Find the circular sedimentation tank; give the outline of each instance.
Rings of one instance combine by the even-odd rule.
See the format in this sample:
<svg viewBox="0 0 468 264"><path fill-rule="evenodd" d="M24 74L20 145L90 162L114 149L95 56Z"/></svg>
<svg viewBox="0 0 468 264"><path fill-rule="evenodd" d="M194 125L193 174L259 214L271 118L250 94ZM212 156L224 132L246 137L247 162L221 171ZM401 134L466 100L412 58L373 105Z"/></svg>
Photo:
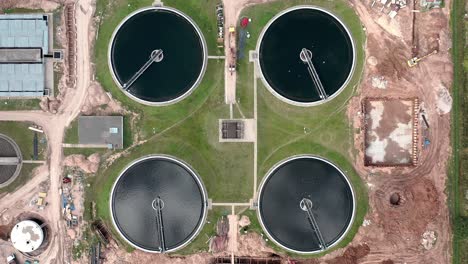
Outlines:
<svg viewBox="0 0 468 264"><path fill-rule="evenodd" d="M8 185L16 179L19 174L21 170L22 164L22 157L21 152L18 146L15 141L5 135L0 134L0 188Z"/></svg>
<svg viewBox="0 0 468 264"><path fill-rule="evenodd" d="M354 43L350 32L345 25L337 16L326 10L315 6L296 6L283 11L270 20L260 35L257 45L260 70L264 84L275 96L288 103L301 106L313 106L329 101L338 95L346 86L351 78L354 71L356 57Z"/></svg>
<svg viewBox="0 0 468 264"><path fill-rule="evenodd" d="M346 235L354 219L355 209L355 202L354 193L350 183L344 173L332 163L322 158L306 155L302 155L289 158L274 166L263 180L259 190L258 211L259 220L264 230L273 241L283 248L292 252L303 254L317 253L334 246Z"/></svg>
<svg viewBox="0 0 468 264"><path fill-rule="evenodd" d="M30 220L25 220L18 223L13 227L10 237L14 247L18 250L25 253L29 253L34 251L38 249L42 244L44 240L44 233L42 229L37 222Z"/></svg>
<svg viewBox="0 0 468 264"><path fill-rule="evenodd" d="M111 212L114 225L122 237L133 246L147 252L161 253L175 251L187 245L200 231L205 221L207 212L207 194L199 176L185 163L173 157L156 155L141 158L128 165L120 175L114 184L111 195L110 204Z"/></svg>
<svg viewBox="0 0 468 264"><path fill-rule="evenodd" d="M136 11L127 16L117 27L114 32L109 45L108 61L114 81L127 96L141 103L149 105L165 105L177 102L188 96L199 84L205 72L207 61L207 50L206 43L201 31L192 19L180 11L170 7L148 7Z"/></svg>

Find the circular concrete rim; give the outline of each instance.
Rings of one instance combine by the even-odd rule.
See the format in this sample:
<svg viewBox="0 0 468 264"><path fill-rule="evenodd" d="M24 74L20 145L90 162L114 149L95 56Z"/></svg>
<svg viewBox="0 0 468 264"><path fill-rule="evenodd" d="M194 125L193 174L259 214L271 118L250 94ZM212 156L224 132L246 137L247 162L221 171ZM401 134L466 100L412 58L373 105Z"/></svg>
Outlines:
<svg viewBox="0 0 468 264"><path fill-rule="evenodd" d="M37 250L41 247L44 242L44 238L45 238L43 229L40 226L36 221L30 220L23 220L14 225L14 226L10 234L11 240L12 243L14 248L21 252L28 253L33 252ZM17 245L23 243L17 243L19 244L15 243L21 241L15 241L16 239L25 241L23 240L25 236L22 236L23 232L18 231L17 225L18 226L24 226L22 227L26 226L24 225L31 226L35 229L38 229L39 235L39 242L32 243L32 249L27 248L26 249L24 244L22 245Z"/></svg>
<svg viewBox="0 0 468 264"><path fill-rule="evenodd" d="M164 106L171 105L183 100L191 94L199 85L206 71L207 64L208 60L208 54L206 41L201 30L195 22L194 20L184 13L174 8L168 7L144 7L146 8L141 8L134 11L125 17L118 25L114 31L111 37L108 47L108 66L115 84L118 86L123 93L133 100L139 103L150 106ZM112 45L113 45L115 37L117 33L120 29L130 18L139 13L143 12L148 10L164 10L173 12L181 16L187 20L196 30L199 36L202 43L203 55L204 58L201 71L196 81L188 91L181 95L176 98L167 101L159 102L153 102L141 99L128 92L124 90L117 78L112 65L111 58Z"/></svg>
<svg viewBox="0 0 468 264"><path fill-rule="evenodd" d="M206 221L207 215L207 210L208 198L206 189L200 177L190 165L183 161L178 159L174 156L162 154L153 154L144 156L133 161L124 168L119 175L112 186L109 203L112 221L114 227L122 238L128 243L134 247L141 250L145 252L154 253L161 253L160 251L154 250L149 250L141 247L137 245L132 242L122 233L114 219L114 215L113 211L112 202L114 194L114 190L117 184L122 176L129 168L138 163L146 160L155 158L160 159L168 160L174 162L188 170L195 179L199 186L201 190L203 197L203 205L204 209L202 218L198 225L195 232L181 245L169 250L167 250L163 253L169 253L174 252L186 246L191 242L198 236L204 225Z"/></svg>
<svg viewBox="0 0 468 264"><path fill-rule="evenodd" d="M0 138L3 139L4 139L12 145L16 152L16 154L20 161L16 168L16 169L12 177L4 183L0 184L0 188L3 188L7 186L13 182L19 175L22 167L22 163L23 159L21 151L19 147L15 141L9 137L3 134L0 134Z"/></svg>
<svg viewBox="0 0 468 264"><path fill-rule="evenodd" d="M262 30L258 39L256 49L256 53L258 54L258 58L256 59L257 69L259 69L261 79L263 83L272 94L276 97L282 101L295 106L307 107L320 105L326 103L330 101L336 97L346 88L354 74L355 69L356 65L356 50L354 40L351 33L347 27L341 19L331 12L321 7L316 6L312 5L298 5L286 9L280 12L272 18ZM273 22L283 15L292 11L298 10L300 9L309 9L321 11L329 15L338 21L342 25L349 37L351 41L352 51L353 51L352 66L349 74L347 78L343 84L334 94L330 96L326 99L312 102L300 102L289 99L284 96L280 94L269 84L264 75L260 63L260 46L262 42L264 35Z"/></svg>
<svg viewBox="0 0 468 264"><path fill-rule="evenodd" d="M260 185L257 197L257 202L258 206L257 211L257 217L260 223L263 230L272 241L283 249L294 253L301 254L315 254L323 252L332 248L342 241L349 231L354 223L356 210L356 200L354 191L352 186L349 180L342 170L340 169L330 161L324 158L318 156L307 154L301 154L286 158L276 164L268 171L266 175L263 179ZM345 231L334 243L328 246L326 250L305 251L301 251L295 250L285 246L279 242L270 234L263 221L261 214L261 205L260 200L261 196L264 186L269 178L271 177L273 172L287 162L303 158L320 160L332 166L342 175L349 187L351 191L353 203L352 215L349 223Z"/></svg>

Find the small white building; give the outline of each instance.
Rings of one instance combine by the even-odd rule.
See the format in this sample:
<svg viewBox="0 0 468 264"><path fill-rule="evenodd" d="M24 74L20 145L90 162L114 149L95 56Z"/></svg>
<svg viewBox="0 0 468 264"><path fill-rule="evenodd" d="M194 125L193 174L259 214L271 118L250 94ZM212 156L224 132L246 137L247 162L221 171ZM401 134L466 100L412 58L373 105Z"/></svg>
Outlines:
<svg viewBox="0 0 468 264"><path fill-rule="evenodd" d="M11 240L15 248L20 251L26 253L32 252L38 249L42 245L44 238L44 233L42 229L39 224L31 220L27 220L20 222L15 225L11 232Z"/></svg>

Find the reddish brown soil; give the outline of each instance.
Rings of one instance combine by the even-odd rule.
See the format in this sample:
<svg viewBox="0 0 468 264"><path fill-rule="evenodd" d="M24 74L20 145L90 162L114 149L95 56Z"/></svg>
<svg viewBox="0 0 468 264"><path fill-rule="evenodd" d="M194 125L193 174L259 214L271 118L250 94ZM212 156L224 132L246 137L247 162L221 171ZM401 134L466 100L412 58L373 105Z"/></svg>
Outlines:
<svg viewBox="0 0 468 264"><path fill-rule="evenodd" d="M362 244L354 247L348 247L345 251L343 255L331 260L327 261L327 264L354 264L359 263L358 261L368 255L370 251L370 247L366 244Z"/></svg>
<svg viewBox="0 0 468 264"><path fill-rule="evenodd" d="M437 107L438 97L437 92L440 86L450 90L453 72L450 54L451 43L448 22L450 1L445 3L446 8L416 14L416 55L424 55L431 52L434 48L438 48L438 53L422 61L415 68L410 68L405 64L412 54L412 1L408 1L408 7L401 10L393 21L380 11L380 7L371 8L371 1L351 1L366 29L367 39L366 48L366 63L359 96L353 98L348 108L348 116L352 121L355 129L363 128L362 101L366 98L418 98L431 126L428 133L431 144L420 152L417 165L410 167L364 167L364 133L356 134L354 140L358 154L354 155L355 167L368 187L369 203L368 213L365 217L366 225L360 228L351 246L363 243L368 244L371 252L357 263L373 264L378 263L450 263L451 247L451 234L445 189L447 177L447 161L450 154L449 134L450 124L450 114L440 115ZM423 232L434 231L438 239L432 248L426 251L421 244ZM384 77L387 82L386 89L377 89L372 86L372 77ZM400 193L399 205L391 205L390 198L393 193ZM330 254L325 259L331 258L340 252Z"/></svg>
<svg viewBox="0 0 468 264"><path fill-rule="evenodd" d="M364 107L366 127L365 128L365 143L366 149L370 149L375 142L385 140L388 144L378 152L383 154L383 160L374 162L372 154L366 153L366 164L379 166L386 165L412 165L413 144L405 145L401 146L399 141L405 141L410 138L414 140L412 131L414 115L413 106L414 108L414 100L409 99L387 98L373 98L367 100L363 103ZM390 136L402 125L407 127L410 123L411 128L407 129L407 132L399 136ZM382 116L374 116L373 113L377 105L381 106L383 111Z"/></svg>

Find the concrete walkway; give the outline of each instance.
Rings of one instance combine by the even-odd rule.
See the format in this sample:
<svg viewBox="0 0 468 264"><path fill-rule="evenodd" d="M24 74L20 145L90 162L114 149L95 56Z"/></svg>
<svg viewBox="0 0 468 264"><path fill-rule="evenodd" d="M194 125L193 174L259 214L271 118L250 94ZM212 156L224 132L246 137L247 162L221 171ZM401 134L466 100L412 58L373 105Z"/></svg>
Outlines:
<svg viewBox="0 0 468 264"><path fill-rule="evenodd" d="M212 206L250 206L250 203L212 203Z"/></svg>
<svg viewBox="0 0 468 264"><path fill-rule="evenodd" d="M64 148L107 148L108 146L104 144L73 144L63 143L62 146Z"/></svg>
<svg viewBox="0 0 468 264"><path fill-rule="evenodd" d="M254 66L254 78L253 82L254 88L254 114L255 130L254 151L254 177L253 192L253 196L254 202L257 198L257 189L258 181L257 177L258 165L257 166L258 158L258 130L257 132L258 124L257 103L257 83L258 79L256 65L257 65L255 61L253 62Z"/></svg>
<svg viewBox="0 0 468 264"><path fill-rule="evenodd" d="M23 160L23 163L32 164L44 164L47 162L43 160Z"/></svg>
<svg viewBox="0 0 468 264"><path fill-rule="evenodd" d="M208 56L208 59L225 59L225 56Z"/></svg>

